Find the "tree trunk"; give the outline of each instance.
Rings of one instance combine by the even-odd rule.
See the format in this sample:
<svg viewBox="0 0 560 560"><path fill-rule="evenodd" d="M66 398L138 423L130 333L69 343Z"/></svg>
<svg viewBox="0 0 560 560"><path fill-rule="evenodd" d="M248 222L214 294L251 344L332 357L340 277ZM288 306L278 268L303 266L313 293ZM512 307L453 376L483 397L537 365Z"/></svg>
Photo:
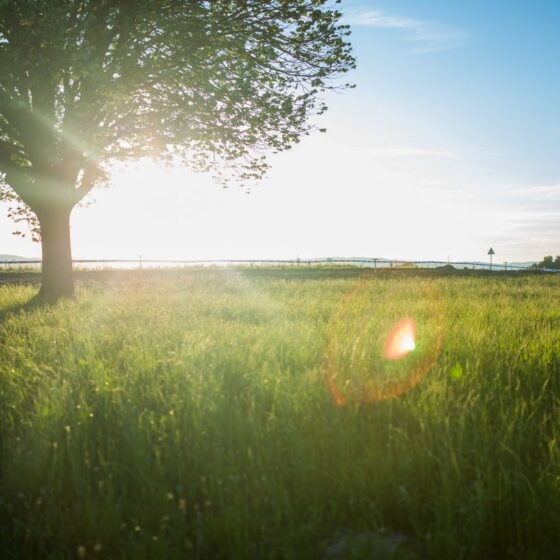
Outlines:
<svg viewBox="0 0 560 560"><path fill-rule="evenodd" d="M42 248L42 282L39 297L42 301L55 302L63 297L72 297L74 292L70 232L70 214L72 209L61 205L56 207L43 208L36 212L40 224Z"/></svg>

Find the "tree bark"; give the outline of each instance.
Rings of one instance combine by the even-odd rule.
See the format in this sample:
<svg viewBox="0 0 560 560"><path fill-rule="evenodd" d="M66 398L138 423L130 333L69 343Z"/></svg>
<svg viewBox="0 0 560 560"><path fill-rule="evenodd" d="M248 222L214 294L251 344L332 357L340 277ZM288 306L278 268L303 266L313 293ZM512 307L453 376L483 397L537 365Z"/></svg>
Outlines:
<svg viewBox="0 0 560 560"><path fill-rule="evenodd" d="M42 280L39 298L47 302L55 302L64 297L73 297L74 291L70 231L70 216L72 208L67 208L64 204L56 207L42 208L36 212L40 225L42 249Z"/></svg>

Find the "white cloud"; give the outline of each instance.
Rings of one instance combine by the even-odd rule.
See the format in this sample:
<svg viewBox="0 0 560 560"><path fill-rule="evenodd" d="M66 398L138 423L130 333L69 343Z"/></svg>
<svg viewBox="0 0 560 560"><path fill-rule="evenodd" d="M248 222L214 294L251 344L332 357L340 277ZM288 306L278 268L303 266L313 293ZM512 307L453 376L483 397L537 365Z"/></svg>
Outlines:
<svg viewBox="0 0 560 560"><path fill-rule="evenodd" d="M513 208L523 209L526 212L535 213L535 216L540 215L547 216L550 212L560 214L560 184L530 184L522 185L510 184L496 185L485 190L488 199L497 206L501 206L508 204Z"/></svg>
<svg viewBox="0 0 560 560"><path fill-rule="evenodd" d="M345 19L352 25L365 26L369 27L393 29L414 29L418 27L420 23L416 20L410 18L406 18L386 14L378 10L368 10L352 14Z"/></svg>
<svg viewBox="0 0 560 560"><path fill-rule="evenodd" d="M370 10L364 9L348 13L344 20L350 25L382 29L393 29L405 32L405 40L415 43L411 53L416 54L445 51L457 48L472 42L472 34L464 28L438 22L419 20L386 13L380 10Z"/></svg>
<svg viewBox="0 0 560 560"><path fill-rule="evenodd" d="M526 194L541 198L542 199L560 199L560 184L543 184L539 185L532 185L521 187L516 187L515 189L517 193L522 194Z"/></svg>
<svg viewBox="0 0 560 560"><path fill-rule="evenodd" d="M369 151L371 155L376 158L398 158L409 157L434 158L457 159L458 156L454 152L442 150L415 148L383 148L381 149L373 149Z"/></svg>

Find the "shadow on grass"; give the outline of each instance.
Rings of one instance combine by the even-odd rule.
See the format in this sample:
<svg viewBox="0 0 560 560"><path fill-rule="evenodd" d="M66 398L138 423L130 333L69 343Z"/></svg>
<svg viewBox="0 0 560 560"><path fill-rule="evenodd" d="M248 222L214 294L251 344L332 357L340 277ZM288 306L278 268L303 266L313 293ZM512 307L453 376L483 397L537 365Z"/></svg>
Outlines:
<svg viewBox="0 0 560 560"><path fill-rule="evenodd" d="M51 307L54 304L45 300L38 294L26 302L13 305L0 310L0 325L4 323L4 321L12 317L39 309Z"/></svg>

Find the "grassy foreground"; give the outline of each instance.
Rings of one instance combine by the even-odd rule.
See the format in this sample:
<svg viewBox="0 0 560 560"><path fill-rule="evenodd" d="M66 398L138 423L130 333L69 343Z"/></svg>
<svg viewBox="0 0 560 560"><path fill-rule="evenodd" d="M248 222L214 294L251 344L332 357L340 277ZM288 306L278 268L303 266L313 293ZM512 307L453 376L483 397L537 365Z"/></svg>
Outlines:
<svg viewBox="0 0 560 560"><path fill-rule="evenodd" d="M76 299L48 308L19 308L36 293L36 286L0 286L0 558L385 558L408 559L554 558L560 545L560 277L433 277L428 275L382 274L360 277L356 271L272 271L202 270L174 272L130 272L111 282L82 281ZM389 362L381 357L384 334L401 315L415 318L417 329L417 348L403 359ZM396 387L420 370L426 375L404 395L373 403L376 387ZM325 380L325 370L345 397L346 406L336 406Z"/></svg>

